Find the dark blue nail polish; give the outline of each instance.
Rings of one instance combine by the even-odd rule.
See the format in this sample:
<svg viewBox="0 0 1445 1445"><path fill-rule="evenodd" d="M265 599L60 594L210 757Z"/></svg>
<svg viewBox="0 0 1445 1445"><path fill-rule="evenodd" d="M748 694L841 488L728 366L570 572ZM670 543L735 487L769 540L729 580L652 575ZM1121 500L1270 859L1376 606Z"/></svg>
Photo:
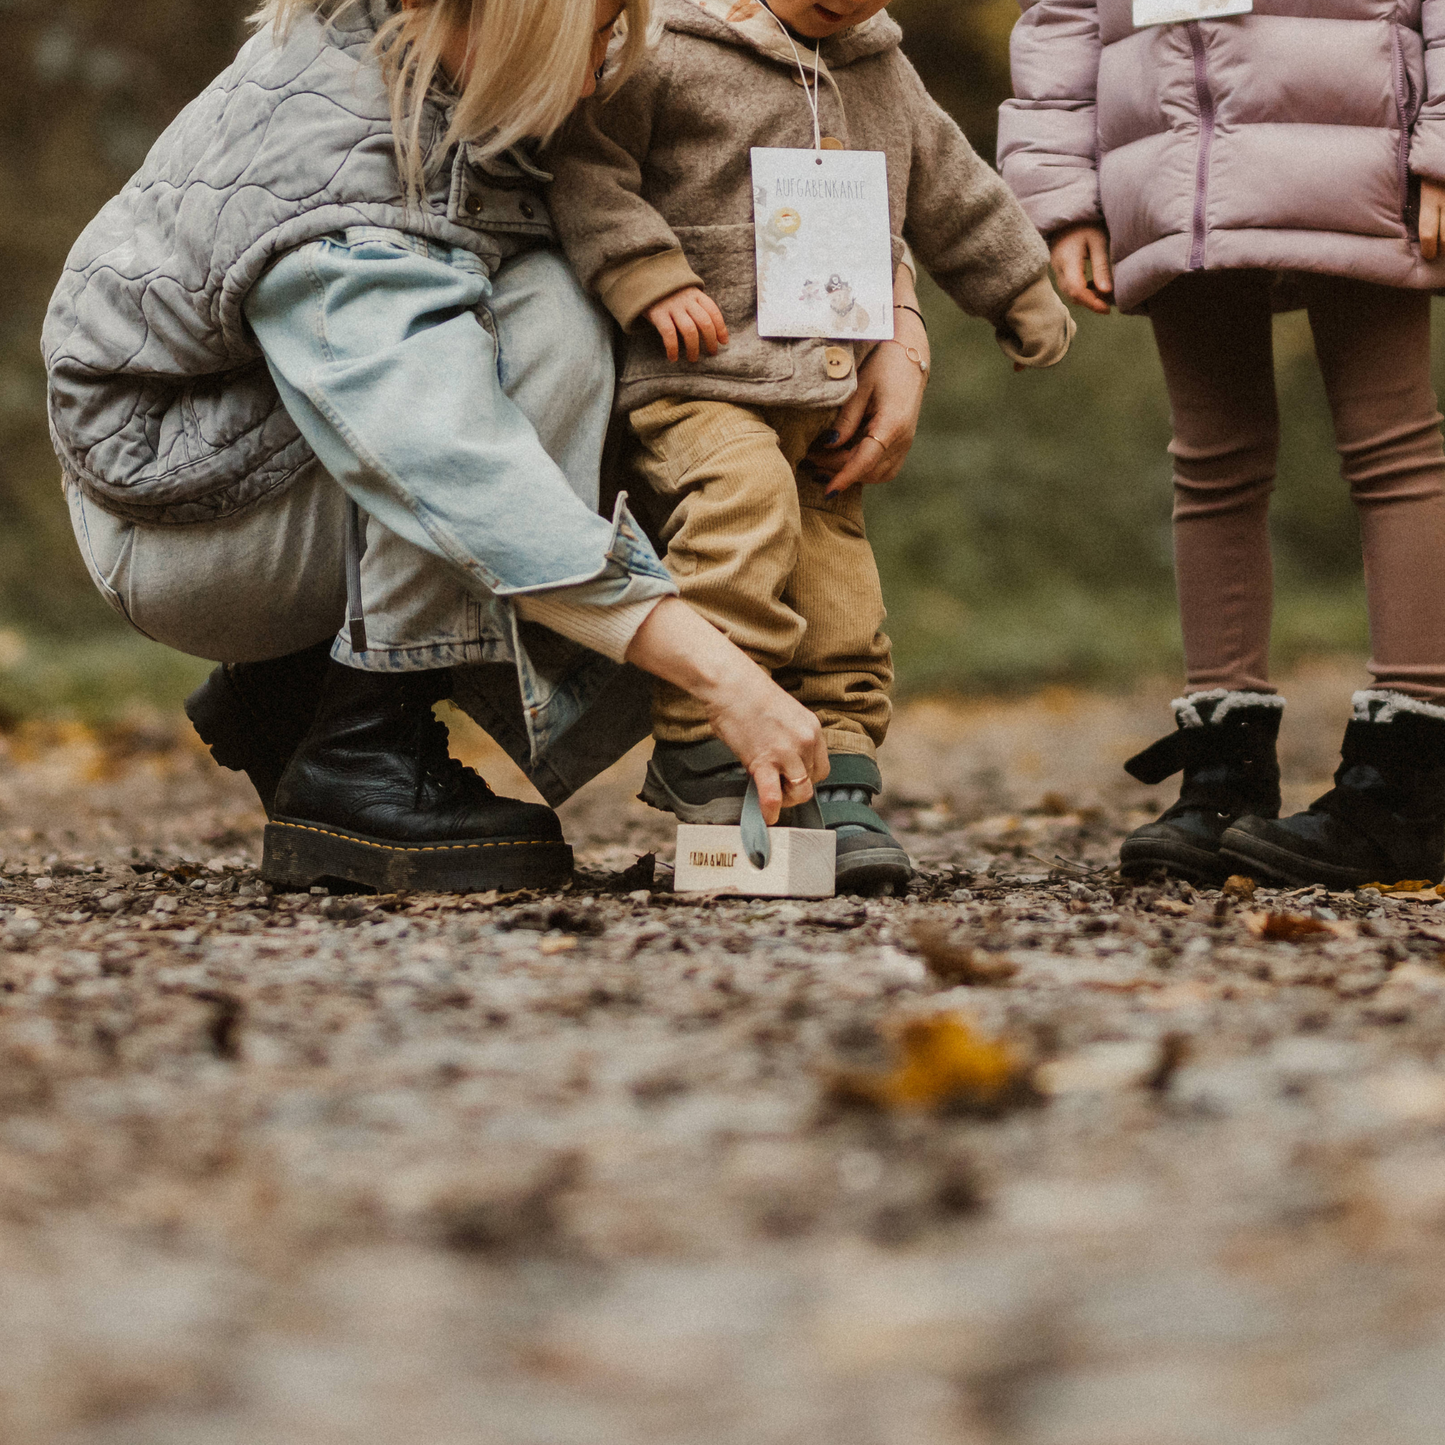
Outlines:
<svg viewBox="0 0 1445 1445"><path fill-rule="evenodd" d="M837 444L840 439L840 433L835 429L830 429L822 434L821 439L824 445L832 446Z"/></svg>

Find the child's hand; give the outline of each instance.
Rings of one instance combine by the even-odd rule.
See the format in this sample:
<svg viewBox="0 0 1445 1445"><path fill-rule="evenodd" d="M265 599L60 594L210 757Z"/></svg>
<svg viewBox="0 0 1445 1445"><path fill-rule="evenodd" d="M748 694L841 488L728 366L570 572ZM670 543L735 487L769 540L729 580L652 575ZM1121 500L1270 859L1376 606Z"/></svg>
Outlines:
<svg viewBox="0 0 1445 1445"><path fill-rule="evenodd" d="M1107 231L1098 225L1084 224L1067 228L1055 234L1050 243L1052 266L1060 288L1069 299L1103 315L1110 312L1114 292Z"/></svg>
<svg viewBox="0 0 1445 1445"><path fill-rule="evenodd" d="M1421 180L1419 231L1422 258L1428 261L1434 261L1439 253L1442 231L1445 226L1445 187L1429 180Z"/></svg>
<svg viewBox="0 0 1445 1445"><path fill-rule="evenodd" d="M716 356L721 346L728 344L729 334L723 315L714 301L699 287L689 286L656 303L645 313L661 337L668 361L679 360L680 341L690 363L700 360L701 347L705 347L709 356Z"/></svg>

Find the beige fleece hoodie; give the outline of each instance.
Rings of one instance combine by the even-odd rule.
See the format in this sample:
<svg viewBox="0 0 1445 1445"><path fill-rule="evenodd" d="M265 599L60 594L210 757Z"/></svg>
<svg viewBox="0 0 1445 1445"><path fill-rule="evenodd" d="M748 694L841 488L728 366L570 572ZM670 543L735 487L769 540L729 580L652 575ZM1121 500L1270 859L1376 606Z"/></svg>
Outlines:
<svg viewBox="0 0 1445 1445"><path fill-rule="evenodd" d="M663 397L692 396L758 406L835 407L856 389L856 367L873 343L852 342L852 355L824 339L774 340L757 336L755 250L750 151L755 146L811 148L814 126L793 44L758 0L659 0L661 39L616 96L585 102L550 152L552 210L563 245L580 275L627 331L619 380L619 408L627 412ZM1007 355L1028 365L1050 365L1066 352L1074 324L1046 278L1048 251L1011 193L926 90L900 48L901 30L885 12L822 43L819 82L822 131L827 148L883 151L887 155L895 265L906 245L962 309L994 324ZM669 363L654 328L640 317L655 302L690 284L701 285L722 308L732 339L716 358ZM798 45L810 80L815 49Z"/></svg>

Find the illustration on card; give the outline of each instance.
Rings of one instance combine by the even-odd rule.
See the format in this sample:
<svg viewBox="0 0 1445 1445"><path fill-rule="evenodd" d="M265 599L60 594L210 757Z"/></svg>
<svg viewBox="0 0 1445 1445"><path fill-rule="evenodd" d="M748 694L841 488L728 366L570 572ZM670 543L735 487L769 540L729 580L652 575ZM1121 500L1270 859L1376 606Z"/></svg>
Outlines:
<svg viewBox="0 0 1445 1445"><path fill-rule="evenodd" d="M766 337L809 337L827 339L887 339L892 337L892 255L885 156L869 152L843 153L759 148L753 152L759 334Z"/></svg>

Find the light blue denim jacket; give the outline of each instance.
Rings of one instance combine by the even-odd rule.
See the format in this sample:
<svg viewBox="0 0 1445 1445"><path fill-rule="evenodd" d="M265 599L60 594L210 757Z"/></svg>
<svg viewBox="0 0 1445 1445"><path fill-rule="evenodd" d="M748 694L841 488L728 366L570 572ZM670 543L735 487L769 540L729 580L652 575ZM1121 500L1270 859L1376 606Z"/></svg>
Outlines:
<svg viewBox="0 0 1445 1445"><path fill-rule="evenodd" d="M526 646L514 599L545 593L578 608L610 608L677 594L675 585L622 500L611 523L597 513L597 475L571 481L543 448L536 431L502 387L505 368L488 310L494 279L481 256L400 232L363 228L306 244L282 256L252 289L245 310L289 413L326 470L370 517L398 536L452 564L477 594L491 598L483 641L489 659L516 661L532 758L541 759L615 680L618 665L586 649L547 647L545 662ZM451 666L477 657L470 655L428 657L426 666ZM412 657L395 666L418 666Z"/></svg>

